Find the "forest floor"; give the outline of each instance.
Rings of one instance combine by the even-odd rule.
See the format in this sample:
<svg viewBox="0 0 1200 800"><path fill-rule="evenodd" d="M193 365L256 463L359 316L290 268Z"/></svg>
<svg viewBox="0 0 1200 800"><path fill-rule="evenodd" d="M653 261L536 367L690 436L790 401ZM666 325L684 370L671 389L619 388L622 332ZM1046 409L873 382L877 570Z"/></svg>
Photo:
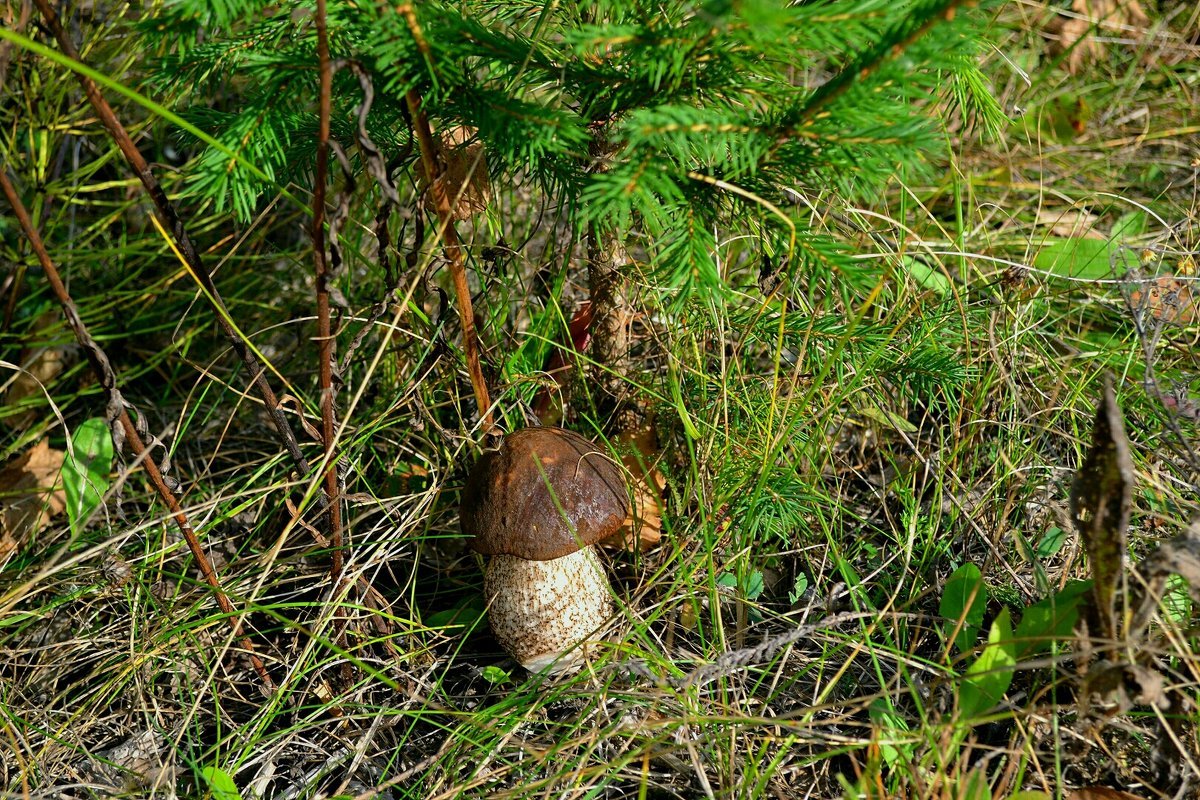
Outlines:
<svg viewBox="0 0 1200 800"><path fill-rule="evenodd" d="M1190 2L1112 3L1106 28L1033 0L1009 4L992 26L985 71L1012 124L990 137L952 125L950 153L924 184L896 181L874 206L813 209L814 224L860 252L863 273L748 287L671 313L637 292L628 398L645 425L607 444L653 489L637 530L642 547L606 551L619 611L599 631L606 642L580 672L554 678L528 674L501 652L483 616L481 564L459 534L459 491L478 452L449 286L415 281L411 302L390 306L350 360L341 392L349 581L329 584L330 548L310 522L319 483L297 478L216 328L211 306L156 232L139 185L118 167L103 131L62 68L6 46L0 68L23 92L0 91L0 153L20 153L27 200L83 318L107 356L172 485L275 688L268 691L140 465L105 450L105 398L11 215L0 222L0 791L6 796L418 797L773 798L830 797L1087 798L1200 796L1200 533L1191 528L1200 477L1200 308L1192 302L1200 237L1200 9ZM520 189L497 198L496 220L462 224L464 245L492 270L474 275L488 374L514 398L551 388L546 419L590 434L580 377L559 388L542 373L550 345L588 295L585 276L570 274L553 304L539 278L582 248ZM243 229L203 207L188 216L234 319L296 398L316 397L311 261L304 216L280 202ZM84 26L99 44L84 54L109 75L135 75L140 54L113 35L126 21L91 19ZM136 128L174 195L179 155L155 120ZM300 446L317 463L315 403L287 400L288 413L314 432ZM1089 579L1116 588L1113 608L1097 610ZM1129 525L1103 513L1126 497ZM1100 402L1109 379L1118 411ZM768 311L760 287L782 301ZM729 264L747 263L732 243Z"/></svg>

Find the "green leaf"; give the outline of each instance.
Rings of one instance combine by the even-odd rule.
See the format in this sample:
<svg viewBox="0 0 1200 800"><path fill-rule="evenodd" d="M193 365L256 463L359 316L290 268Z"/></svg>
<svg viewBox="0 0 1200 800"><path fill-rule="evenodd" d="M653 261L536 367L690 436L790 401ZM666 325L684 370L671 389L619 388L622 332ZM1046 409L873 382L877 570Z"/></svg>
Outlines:
<svg viewBox="0 0 1200 800"><path fill-rule="evenodd" d="M436 612L424 617L425 625L431 629L437 629L470 628L475 626L485 613L482 596L477 595L468 598L451 608Z"/></svg>
<svg viewBox="0 0 1200 800"><path fill-rule="evenodd" d="M1078 618L1080 600L1090 589L1091 581L1072 581L1057 593L1027 607L1023 612L1015 633L1019 658L1023 659L1049 649L1052 643L1072 638L1075 624Z"/></svg>
<svg viewBox="0 0 1200 800"><path fill-rule="evenodd" d="M916 283L923 288L932 291L941 296L945 296L951 293L953 289L952 281L940 270L929 266L919 259L909 256L903 256L901 260L902 265Z"/></svg>
<svg viewBox="0 0 1200 800"><path fill-rule="evenodd" d="M964 674L960 690L959 707L962 718L974 717L998 704L1012 683L1016 661L1016 651L1008 609L1003 609L989 630L988 643L980 655Z"/></svg>
<svg viewBox="0 0 1200 800"><path fill-rule="evenodd" d="M492 685L502 685L509 682L512 679L510 673L496 666L486 666L481 671L482 677Z"/></svg>
<svg viewBox="0 0 1200 800"><path fill-rule="evenodd" d="M1119 243L1125 239L1140 236L1146 232L1148 225L1148 217L1146 213L1139 210L1135 210L1122 215L1114 224L1109 237L1110 242Z"/></svg>
<svg viewBox="0 0 1200 800"><path fill-rule="evenodd" d="M113 445L107 422L100 418L92 418L79 425L71 438L67 456L64 461L62 471L66 500L66 508L71 529L73 535L78 535L89 517L98 506L109 485L108 477L113 457Z"/></svg>
<svg viewBox="0 0 1200 800"><path fill-rule="evenodd" d="M737 576L730 572L725 572L718 576L715 581L716 586L731 589L736 589L738 585Z"/></svg>
<svg viewBox="0 0 1200 800"><path fill-rule="evenodd" d="M955 639L955 645L960 652L966 652L973 646L982 623L986 604L986 593L979 568L968 562L957 569L946 583L939 608L940 615L946 620L943 624L946 636L950 635L961 620L962 624Z"/></svg>
<svg viewBox="0 0 1200 800"><path fill-rule="evenodd" d="M1188 581L1180 575L1174 574L1167 577L1166 586L1161 605L1165 617L1177 625L1186 626L1191 618L1192 604L1188 589Z"/></svg>
<svg viewBox="0 0 1200 800"><path fill-rule="evenodd" d="M1039 559L1046 560L1059 552L1066 540L1067 536L1066 531L1056 526L1052 526L1040 539L1036 549L1036 554Z"/></svg>
<svg viewBox="0 0 1200 800"><path fill-rule="evenodd" d="M763 573L755 569L749 573L742 588L745 599L752 601L757 600L761 595L765 587Z"/></svg>
<svg viewBox="0 0 1200 800"><path fill-rule="evenodd" d="M890 698L886 697L878 697L869 705L869 716L872 723L880 728L879 747L885 762L889 767L895 766L902 756L911 757L913 749L911 742L905 741L903 736L898 734L907 733L910 729L903 717L896 712Z"/></svg>
<svg viewBox="0 0 1200 800"><path fill-rule="evenodd" d="M210 766L202 768L201 774L209 788L209 796L214 800L241 800L241 795L235 783L230 775L222 769Z"/></svg>
<svg viewBox="0 0 1200 800"><path fill-rule="evenodd" d="M1048 238L1033 258L1033 264L1036 268L1058 276L1091 280L1110 277L1114 274L1120 274L1131 265L1131 260L1122 249L1105 240L1089 238Z"/></svg>
<svg viewBox="0 0 1200 800"><path fill-rule="evenodd" d="M793 588L789 593L789 602L795 604L803 595L807 591L809 584L806 574L801 573L796 576Z"/></svg>

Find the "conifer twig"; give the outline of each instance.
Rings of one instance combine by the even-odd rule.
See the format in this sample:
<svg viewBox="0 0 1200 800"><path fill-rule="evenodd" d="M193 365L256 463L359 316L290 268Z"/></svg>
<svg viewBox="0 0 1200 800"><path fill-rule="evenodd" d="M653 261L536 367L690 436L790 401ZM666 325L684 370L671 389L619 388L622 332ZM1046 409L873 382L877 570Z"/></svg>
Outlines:
<svg viewBox="0 0 1200 800"><path fill-rule="evenodd" d="M897 38L886 37L884 42L858 60L847 65L815 91L776 139L776 147L780 146L806 126L813 124L823 110L857 83L862 82L886 62L899 56L937 24L952 21L956 15L959 6L969 5L975 0L943 0L942 5L909 31L893 30Z"/></svg>
<svg viewBox="0 0 1200 800"><path fill-rule="evenodd" d="M464 256L454 223L453 209L444 181L438 180L441 174L441 166L438 162L437 147L420 94L414 88L406 91L406 102L419 146L421 159L439 222L438 236L450 267L462 329L464 354L481 422L486 436L495 433L495 424L487 385L481 368L478 340ZM414 39L425 58L430 60L430 53L411 4L404 3L396 11L404 15Z"/></svg>
<svg viewBox="0 0 1200 800"><path fill-rule="evenodd" d="M317 0L315 18L319 67L319 124L315 174L313 192L312 235L316 278L316 291L318 326L320 404L322 420L322 436L325 453L324 489L329 503L329 528L331 549L331 580L336 593L343 569L344 549L335 446L335 390L333 384L334 341L331 329L329 283L331 276L325 250L325 201L329 154L332 74L330 60L325 0Z"/></svg>
<svg viewBox="0 0 1200 800"><path fill-rule="evenodd" d="M60 275L15 188L8 178L6 170L0 169L0 187L11 205L19 223L37 256L68 323L85 353L100 383L107 390L109 411L120 424L124 439L135 457L139 459L185 540L205 581L212 589L219 609L228 617L234 636L249 656L254 669L268 690L274 690L274 684L248 636L241 633L241 618L228 598L185 512L173 492L168 486L155 460L147 455L145 446L116 384L115 374L105 353L88 331Z"/></svg>
<svg viewBox="0 0 1200 800"><path fill-rule="evenodd" d="M136 146L93 80L82 73L75 73L85 94L103 124L149 195L164 226L173 237L180 253L195 276L218 309L217 321L246 368L249 378L259 393L283 444L300 474L308 474L309 467L290 424L266 378L263 366L227 319L227 311L208 270L204 267L179 215ZM83 61L64 29L49 0L33 0L65 55L78 62Z"/></svg>

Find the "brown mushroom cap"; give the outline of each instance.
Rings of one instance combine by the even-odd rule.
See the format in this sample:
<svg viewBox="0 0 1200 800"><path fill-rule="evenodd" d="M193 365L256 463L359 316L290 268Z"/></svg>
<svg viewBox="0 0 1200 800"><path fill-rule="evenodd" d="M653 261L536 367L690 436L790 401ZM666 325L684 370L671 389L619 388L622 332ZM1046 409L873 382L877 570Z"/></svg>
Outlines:
<svg viewBox="0 0 1200 800"><path fill-rule="evenodd" d="M464 487L460 517L463 533L473 537L472 548L485 555L507 555L537 561L557 559L602 540L618 530L628 515L628 497L622 469L605 453L579 434L556 427L529 427L507 435L500 449L484 453L474 466Z"/></svg>

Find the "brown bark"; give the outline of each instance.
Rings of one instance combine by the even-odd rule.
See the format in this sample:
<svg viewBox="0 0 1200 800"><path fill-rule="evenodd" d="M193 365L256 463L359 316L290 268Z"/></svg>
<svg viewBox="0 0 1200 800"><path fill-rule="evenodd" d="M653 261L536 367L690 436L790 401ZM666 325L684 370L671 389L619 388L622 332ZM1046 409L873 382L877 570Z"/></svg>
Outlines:
<svg viewBox="0 0 1200 800"><path fill-rule="evenodd" d="M593 362L592 371L598 410L603 417L611 417L620 413L628 365L629 329L632 314L626 270L629 258L620 232L591 223L587 235L587 260L589 289L593 312L591 354ZM590 148L593 172L603 172L607 167L609 144L597 134Z"/></svg>

